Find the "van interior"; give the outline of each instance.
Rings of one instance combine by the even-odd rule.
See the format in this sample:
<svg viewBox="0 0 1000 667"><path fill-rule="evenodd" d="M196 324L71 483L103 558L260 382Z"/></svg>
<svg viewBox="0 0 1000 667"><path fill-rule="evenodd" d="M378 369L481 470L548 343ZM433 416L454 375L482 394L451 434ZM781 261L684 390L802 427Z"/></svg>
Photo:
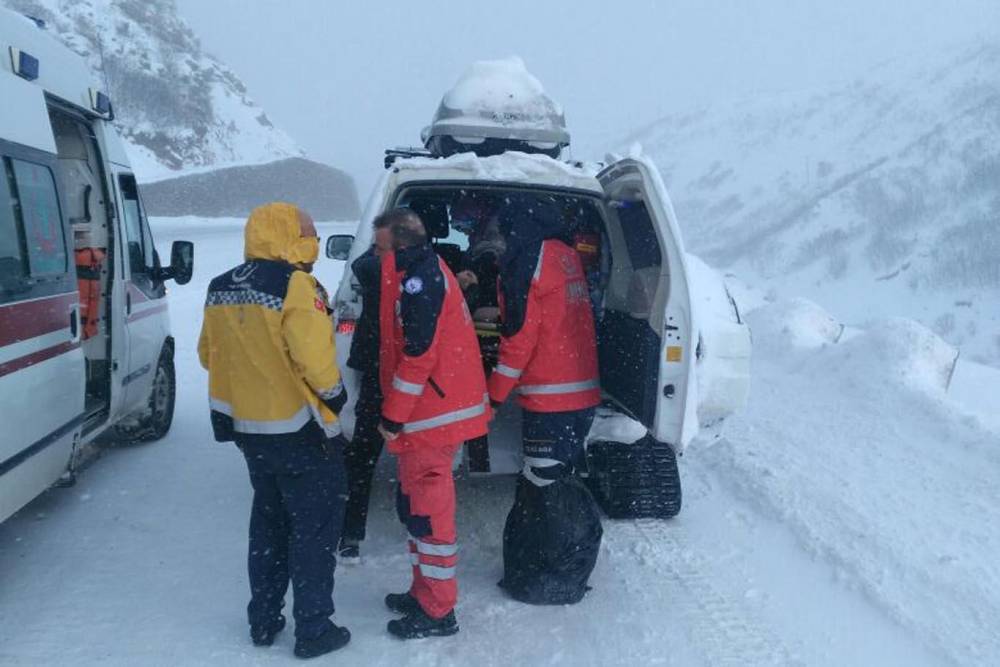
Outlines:
<svg viewBox="0 0 1000 667"><path fill-rule="evenodd" d="M89 423L100 422L110 407L111 391L111 322L109 317L113 274L114 236L109 214L112 201L107 190L99 146L89 121L71 111L50 104L49 113L58 155L58 178L65 215L71 225L74 239L74 252L81 306L80 321L82 345L86 360L86 412Z"/></svg>
<svg viewBox="0 0 1000 667"><path fill-rule="evenodd" d="M424 221L437 253L455 273L473 268L483 284L474 260L477 233L470 226L468 211L475 211L480 225L492 215L517 215L504 207L524 205L532 196L553 198L562 210L567 240L579 251L585 269L597 327L602 392L624 413L651 427L656 411L661 334L668 290L662 244L639 189L618 191L611 200L589 193L505 186L422 185L403 188L393 205L411 207ZM488 373L496 365L499 337L496 315L487 304L481 308L471 307Z"/></svg>

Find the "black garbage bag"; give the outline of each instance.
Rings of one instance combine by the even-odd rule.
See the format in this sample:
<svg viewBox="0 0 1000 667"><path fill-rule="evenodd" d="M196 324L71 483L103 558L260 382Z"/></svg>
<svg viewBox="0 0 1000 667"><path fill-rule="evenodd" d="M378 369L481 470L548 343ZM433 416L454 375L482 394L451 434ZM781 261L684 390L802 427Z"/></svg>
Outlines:
<svg viewBox="0 0 1000 667"><path fill-rule="evenodd" d="M550 605L573 604L580 601L589 588L587 583L597 559L603 532L596 503L583 483L573 475L568 475L546 486L537 486L519 475L514 504L507 518L503 538L504 577L498 584L512 597L528 604Z"/></svg>

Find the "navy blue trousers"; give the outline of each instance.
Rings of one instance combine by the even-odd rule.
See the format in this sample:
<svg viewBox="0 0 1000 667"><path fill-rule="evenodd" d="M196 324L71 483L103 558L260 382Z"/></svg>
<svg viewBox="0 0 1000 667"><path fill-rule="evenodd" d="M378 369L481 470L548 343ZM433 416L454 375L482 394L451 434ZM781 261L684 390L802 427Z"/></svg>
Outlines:
<svg viewBox="0 0 1000 667"><path fill-rule="evenodd" d="M584 443L595 416L595 407L576 411L547 413L524 410L522 420L522 436L525 462L541 479L559 479L577 470L585 469L585 454Z"/></svg>
<svg viewBox="0 0 1000 667"><path fill-rule="evenodd" d="M381 418L382 397L379 385L379 379L376 374L365 374L361 383L360 393L355 410L356 421L353 439L347 447L345 452L349 489L343 529L343 539L359 543L365 539L367 519L375 469L384 444L378 429Z"/></svg>
<svg viewBox="0 0 1000 667"><path fill-rule="evenodd" d="M252 627L268 627L280 616L290 580L294 595L295 637L302 639L313 639L324 633L331 625L330 617L334 612L333 593L336 552L343 521L347 487L342 440L338 438L322 444L315 442L238 442L245 456L254 493L249 532L248 568L252 600L248 606L248 620Z"/></svg>

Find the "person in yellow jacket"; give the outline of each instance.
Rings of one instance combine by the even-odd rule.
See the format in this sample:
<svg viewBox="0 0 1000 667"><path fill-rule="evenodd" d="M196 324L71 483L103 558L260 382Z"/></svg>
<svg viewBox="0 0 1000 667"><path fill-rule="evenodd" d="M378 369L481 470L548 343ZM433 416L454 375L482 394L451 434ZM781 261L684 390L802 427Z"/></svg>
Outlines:
<svg viewBox="0 0 1000 667"><path fill-rule="evenodd" d="M255 645L269 646L286 624L281 612L290 579L294 591L295 655L305 658L319 656L348 644L350 631L332 623L335 554L342 527L347 486L338 416L347 398L336 362L334 332L325 290L310 273L318 255L319 244L313 219L294 205L278 202L259 207L250 214L245 231L245 262L212 280L207 295L199 347L200 361L209 373L211 420L217 441L234 441L245 456L254 493L250 524L248 567L251 593L248 611L251 639Z"/></svg>

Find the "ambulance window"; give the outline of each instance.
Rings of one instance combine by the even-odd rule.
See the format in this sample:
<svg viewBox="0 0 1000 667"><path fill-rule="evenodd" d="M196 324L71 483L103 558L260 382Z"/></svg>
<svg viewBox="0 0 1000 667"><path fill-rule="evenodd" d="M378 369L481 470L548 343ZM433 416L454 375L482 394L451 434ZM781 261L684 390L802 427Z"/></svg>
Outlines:
<svg viewBox="0 0 1000 667"><path fill-rule="evenodd" d="M0 289L5 285L18 281L26 276L21 237L15 213L15 203L13 193L13 174L5 159L0 174Z"/></svg>
<svg viewBox="0 0 1000 667"><path fill-rule="evenodd" d="M15 159L10 160L15 186L15 209L19 214L24 230L29 272L34 277L65 274L68 270L68 259L64 233L54 176L48 167L34 163Z"/></svg>
<svg viewBox="0 0 1000 667"><path fill-rule="evenodd" d="M128 175L120 175L119 181L124 210L123 214L130 267L132 276L152 276L154 265L154 255L151 236L143 216L136 183L134 176Z"/></svg>

